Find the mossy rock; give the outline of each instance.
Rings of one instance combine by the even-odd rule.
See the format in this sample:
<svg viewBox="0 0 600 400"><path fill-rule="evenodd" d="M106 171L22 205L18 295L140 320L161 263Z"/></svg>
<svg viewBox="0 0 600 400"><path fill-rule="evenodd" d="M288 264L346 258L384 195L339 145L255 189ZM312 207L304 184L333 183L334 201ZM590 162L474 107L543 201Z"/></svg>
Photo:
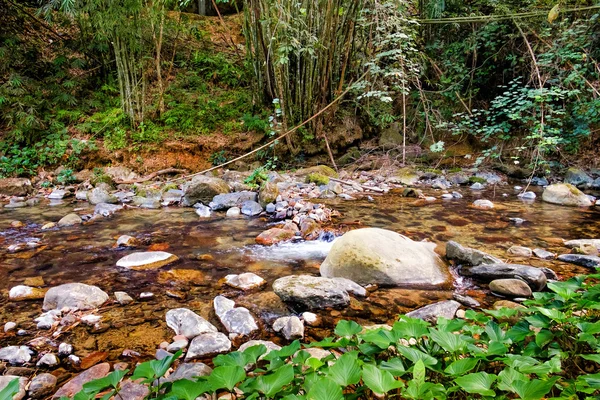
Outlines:
<svg viewBox="0 0 600 400"><path fill-rule="evenodd" d="M338 178L339 176L336 171L329 167L325 165L318 165L312 167L304 168L296 171L295 175L301 177L305 177L311 174L323 175L327 177L331 177Z"/></svg>
<svg viewBox="0 0 600 400"><path fill-rule="evenodd" d="M454 167L456 168L452 168L447 171L450 173L455 173L462 172L462 168L458 167Z"/></svg>
<svg viewBox="0 0 600 400"><path fill-rule="evenodd" d="M344 166L350 164L355 161L359 159L361 157L361 153L359 149L356 147L352 147L342 156L338 158L337 163L339 165Z"/></svg>
<svg viewBox="0 0 600 400"><path fill-rule="evenodd" d="M472 183L478 183L483 184L487 183L487 180L484 178L475 176L471 176L470 178L469 176L469 182Z"/></svg>
<svg viewBox="0 0 600 400"><path fill-rule="evenodd" d="M114 180L108 175L102 172L97 172L95 171L91 177L90 179L90 183L95 186L96 186L101 183L105 183L111 186L111 187L114 186Z"/></svg>
<svg viewBox="0 0 600 400"><path fill-rule="evenodd" d="M328 176L322 174L316 173L311 173L306 176L306 183L314 183L318 186L322 185L326 185L328 184L330 180Z"/></svg>
<svg viewBox="0 0 600 400"><path fill-rule="evenodd" d="M167 192L170 190L178 190L179 188L177 184L173 183L169 183L162 187L162 193Z"/></svg>

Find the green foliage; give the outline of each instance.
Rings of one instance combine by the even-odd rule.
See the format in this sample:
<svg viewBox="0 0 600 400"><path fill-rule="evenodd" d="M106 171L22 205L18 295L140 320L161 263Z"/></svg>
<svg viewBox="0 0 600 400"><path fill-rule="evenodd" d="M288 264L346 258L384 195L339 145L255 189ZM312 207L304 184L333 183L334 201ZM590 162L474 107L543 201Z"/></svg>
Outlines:
<svg viewBox="0 0 600 400"><path fill-rule="evenodd" d="M57 182L64 185L73 183L76 181L73 170L69 168L64 168L66 169L61 170L57 176L56 181L57 179Z"/></svg>
<svg viewBox="0 0 600 400"><path fill-rule="evenodd" d="M209 160L213 166L217 166L227 162L226 151L224 150L220 150L220 151L213 153L209 158Z"/></svg>
<svg viewBox="0 0 600 400"><path fill-rule="evenodd" d="M402 316L392 327L365 330L353 321L340 321L335 329L335 336L304 346L333 349L338 356L331 355L319 360L310 356L297 341L280 349L268 352L265 346L260 345L214 357L215 370L208 376L182 381L157 383L182 352L161 360L153 360L138 365L131 379L141 379L151 390L150 398L192 400L201 395L236 391L241 399L312 399L321 400L393 397L411 399L432 399L490 397L536 400L547 398L595 398L600 395L600 374L587 372L597 370L600 359L600 287L599 274L548 284L548 292L534 293L534 299L524 302L525 309L488 310L483 312L467 311L465 319L448 320L440 318L435 326L423 321ZM76 400L88 400L104 389L116 394L125 372L116 371L105 378L88 383L77 396ZM509 314L520 318L505 318Z"/></svg>
<svg viewBox="0 0 600 400"><path fill-rule="evenodd" d="M20 389L20 386L19 379L17 378L11 381L7 384L5 388L0 391L0 400L7 400L12 399L14 395L18 393Z"/></svg>
<svg viewBox="0 0 600 400"><path fill-rule="evenodd" d="M257 188L261 186L265 182L268 180L267 169L264 165L260 167L255 169L243 182L248 185L252 188Z"/></svg>

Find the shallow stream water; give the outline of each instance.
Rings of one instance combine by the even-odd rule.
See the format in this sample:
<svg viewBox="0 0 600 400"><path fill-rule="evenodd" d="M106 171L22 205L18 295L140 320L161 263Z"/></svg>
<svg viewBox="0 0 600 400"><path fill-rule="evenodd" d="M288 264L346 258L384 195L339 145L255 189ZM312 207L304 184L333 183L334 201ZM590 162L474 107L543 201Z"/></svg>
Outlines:
<svg viewBox="0 0 600 400"><path fill-rule="evenodd" d="M42 301L8 302L8 290L30 277L42 277L47 287L70 282L81 282L96 285L110 294L119 290L126 291L137 300L141 292L153 292L154 298L124 306L110 305L99 311L103 317L102 330L80 326L65 333L58 339L74 343L78 356L97 350L109 352L109 359L119 359L124 349L132 349L145 356L152 355L159 344L173 336L163 320L166 310L179 307L190 308L219 326L212 310L212 299L219 294L226 295L258 316L263 327L260 337L281 341L269 332L268 324L276 317L290 314L285 306L271 290L271 284L277 278L292 274L316 274L332 243L325 241L287 243L270 247L255 246L254 238L272 223L264 218L225 218L223 212L207 220L199 220L193 209L174 207L157 210L122 210L113 216L86 225L45 231L40 229L44 223L57 220L76 209L79 214L93 213L93 207L80 202L66 202L56 205L42 204L38 207L0 210L0 290L3 294L0 303L0 322L14 321L32 334L22 337L6 334L0 338L0 346L24 344L44 331L36 331L33 319L41 313ZM463 189L464 199L438 201L428 204L393 193L374 197L374 201L360 200L354 201L332 200L326 203L341 212L341 217L333 221L333 226L342 230L358 227L377 227L394 230L413 239L437 242L441 254L448 239L479 249L508 260L506 250L513 245L544 249L560 254L568 251L560 239L600 238L600 208L581 209L551 205L541 201L541 191L535 201L525 202L518 199L511 185L479 192ZM308 329L306 340L323 338L340 318L350 318L364 324L377 324L393 321L399 314L433 302L451 298L453 290L466 293L488 305L498 299L486 293L486 287L455 275L454 287L446 290L420 290L408 288L380 288L364 299L353 299L348 309L322 311L323 327ZM116 267L117 260L130 253L150 249L164 250L179 256L179 261L155 271L129 271ZM261 291L243 293L223 285L222 280L228 273L254 272L267 280L268 284ZM531 258L511 260L518 263L551 267L561 279L591 271L573 265ZM10 254L6 250L9 245L29 241L33 238L41 239L42 248ZM126 234L140 239L144 243L135 249L119 249L114 247L117 237ZM496 207L491 210L480 210L470 206L475 198L491 199ZM25 228L16 229L8 228L14 219L27 223ZM517 226L509 218L521 218L527 221Z"/></svg>

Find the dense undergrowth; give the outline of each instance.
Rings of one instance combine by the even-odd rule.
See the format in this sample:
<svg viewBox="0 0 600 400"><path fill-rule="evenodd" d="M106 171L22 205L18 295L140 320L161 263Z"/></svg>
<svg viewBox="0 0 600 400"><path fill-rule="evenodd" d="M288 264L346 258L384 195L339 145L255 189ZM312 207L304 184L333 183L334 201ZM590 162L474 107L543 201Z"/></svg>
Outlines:
<svg viewBox="0 0 600 400"><path fill-rule="evenodd" d="M238 398L255 399L305 399L326 400L372 398L434 399L493 398L502 399L517 398L531 400L558 398L565 399L595 399L600 395L600 287L597 274L548 284L548 291L534 293L534 298L524 302L522 308L503 308L496 310L466 311L464 319L440 319L434 324L402 316L391 326L362 327L355 322L343 320L337 324L334 335L321 341L303 344L297 341L279 350L267 352L266 347L261 345L215 357L212 361L215 368L209 376L173 382L158 381L181 356L181 352L167 358L145 362L136 367L129 379L139 380L150 389L149 398L193 400L204 394L234 393ZM126 370L113 372L106 377L86 384L75 400L89 400L101 396L106 399L119 393L121 381L130 373ZM311 356L305 349L326 349L330 354L321 359ZM15 382L6 388L0 397L9 395L19 387Z"/></svg>

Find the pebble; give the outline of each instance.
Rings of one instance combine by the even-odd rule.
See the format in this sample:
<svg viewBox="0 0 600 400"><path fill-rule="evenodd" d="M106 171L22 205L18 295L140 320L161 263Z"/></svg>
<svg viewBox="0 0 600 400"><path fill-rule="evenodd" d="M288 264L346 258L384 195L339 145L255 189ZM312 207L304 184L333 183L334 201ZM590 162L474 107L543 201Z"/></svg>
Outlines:
<svg viewBox="0 0 600 400"><path fill-rule="evenodd" d="M57 382L57 378L53 375L49 373L42 373L36 375L32 380L29 386L28 391L30 398L35 399L43 398L51 394L56 386Z"/></svg>
<svg viewBox="0 0 600 400"><path fill-rule="evenodd" d="M449 193L445 193L441 195L441 198L444 199L452 199L455 197L451 194Z"/></svg>
<svg viewBox="0 0 600 400"><path fill-rule="evenodd" d="M476 182L470 186L470 189L475 190L483 190L485 186L478 182Z"/></svg>
<svg viewBox="0 0 600 400"><path fill-rule="evenodd" d="M122 305L126 305L131 303L135 301L134 300L130 295L125 292L119 291L113 293L118 303Z"/></svg>
<svg viewBox="0 0 600 400"><path fill-rule="evenodd" d="M318 324L319 318L316 313L308 312L304 312L301 316L305 323L310 326L315 326Z"/></svg>
<svg viewBox="0 0 600 400"><path fill-rule="evenodd" d="M517 218L510 218L508 219L516 225L520 225L527 221L526 220L521 218L515 217Z"/></svg>
<svg viewBox="0 0 600 400"><path fill-rule="evenodd" d="M189 343L187 339L181 339L183 340L179 340L175 341L167 346L166 350L169 352L173 352L173 353L186 348L187 347Z"/></svg>
<svg viewBox="0 0 600 400"><path fill-rule="evenodd" d="M537 248L533 250L533 254L537 257L541 259L547 260L551 260L555 258L556 256L557 255L544 249L538 248Z"/></svg>
<svg viewBox="0 0 600 400"><path fill-rule="evenodd" d="M59 360L57 356L51 353L48 353L43 356L40 359L37 363L36 366L42 366L51 367L55 366L59 364Z"/></svg>
<svg viewBox="0 0 600 400"><path fill-rule="evenodd" d="M195 211L198 216L202 218L209 218L211 215L211 209L208 207L200 204L198 207L196 207Z"/></svg>
<svg viewBox="0 0 600 400"><path fill-rule="evenodd" d="M241 211L239 207L232 207L227 210L226 215L228 217L236 217L240 215L241 213Z"/></svg>
<svg viewBox="0 0 600 400"><path fill-rule="evenodd" d="M473 205L474 207L482 209L490 209L494 208L494 204L491 201L483 199L479 199L475 201L474 200Z"/></svg>
<svg viewBox="0 0 600 400"><path fill-rule="evenodd" d="M460 193L456 191L454 191L453 190L452 195L455 199L462 199L463 197L464 196Z"/></svg>
<svg viewBox="0 0 600 400"><path fill-rule="evenodd" d="M154 293L150 292L143 292L141 293L140 293L139 297L141 300L145 300L150 299L154 297Z"/></svg>
<svg viewBox="0 0 600 400"><path fill-rule="evenodd" d="M17 326L18 325L14 322L10 321L6 323L5 322L4 328L4 332L6 333L14 330Z"/></svg>
<svg viewBox="0 0 600 400"><path fill-rule="evenodd" d="M47 230L52 229L56 227L56 223L52 222L51 222L44 224L41 228L41 230Z"/></svg>
<svg viewBox="0 0 600 400"><path fill-rule="evenodd" d="M63 357L71 355L73 352L73 346L70 344L64 342L60 344L58 348L58 352L59 356L63 356Z"/></svg>
<svg viewBox="0 0 600 400"><path fill-rule="evenodd" d="M530 191L526 191L526 192L518 194L518 197L522 199L528 200L532 200L536 198L536 194L534 192Z"/></svg>
<svg viewBox="0 0 600 400"><path fill-rule="evenodd" d="M507 251L507 252L510 256L519 257L523 257L528 258L532 256L532 250L526 247L520 246L511 246Z"/></svg>
<svg viewBox="0 0 600 400"><path fill-rule="evenodd" d="M279 318L274 322L273 327L274 332L281 332L286 339L289 340L300 339L304 337L304 326L301 320L296 316L288 316Z"/></svg>

